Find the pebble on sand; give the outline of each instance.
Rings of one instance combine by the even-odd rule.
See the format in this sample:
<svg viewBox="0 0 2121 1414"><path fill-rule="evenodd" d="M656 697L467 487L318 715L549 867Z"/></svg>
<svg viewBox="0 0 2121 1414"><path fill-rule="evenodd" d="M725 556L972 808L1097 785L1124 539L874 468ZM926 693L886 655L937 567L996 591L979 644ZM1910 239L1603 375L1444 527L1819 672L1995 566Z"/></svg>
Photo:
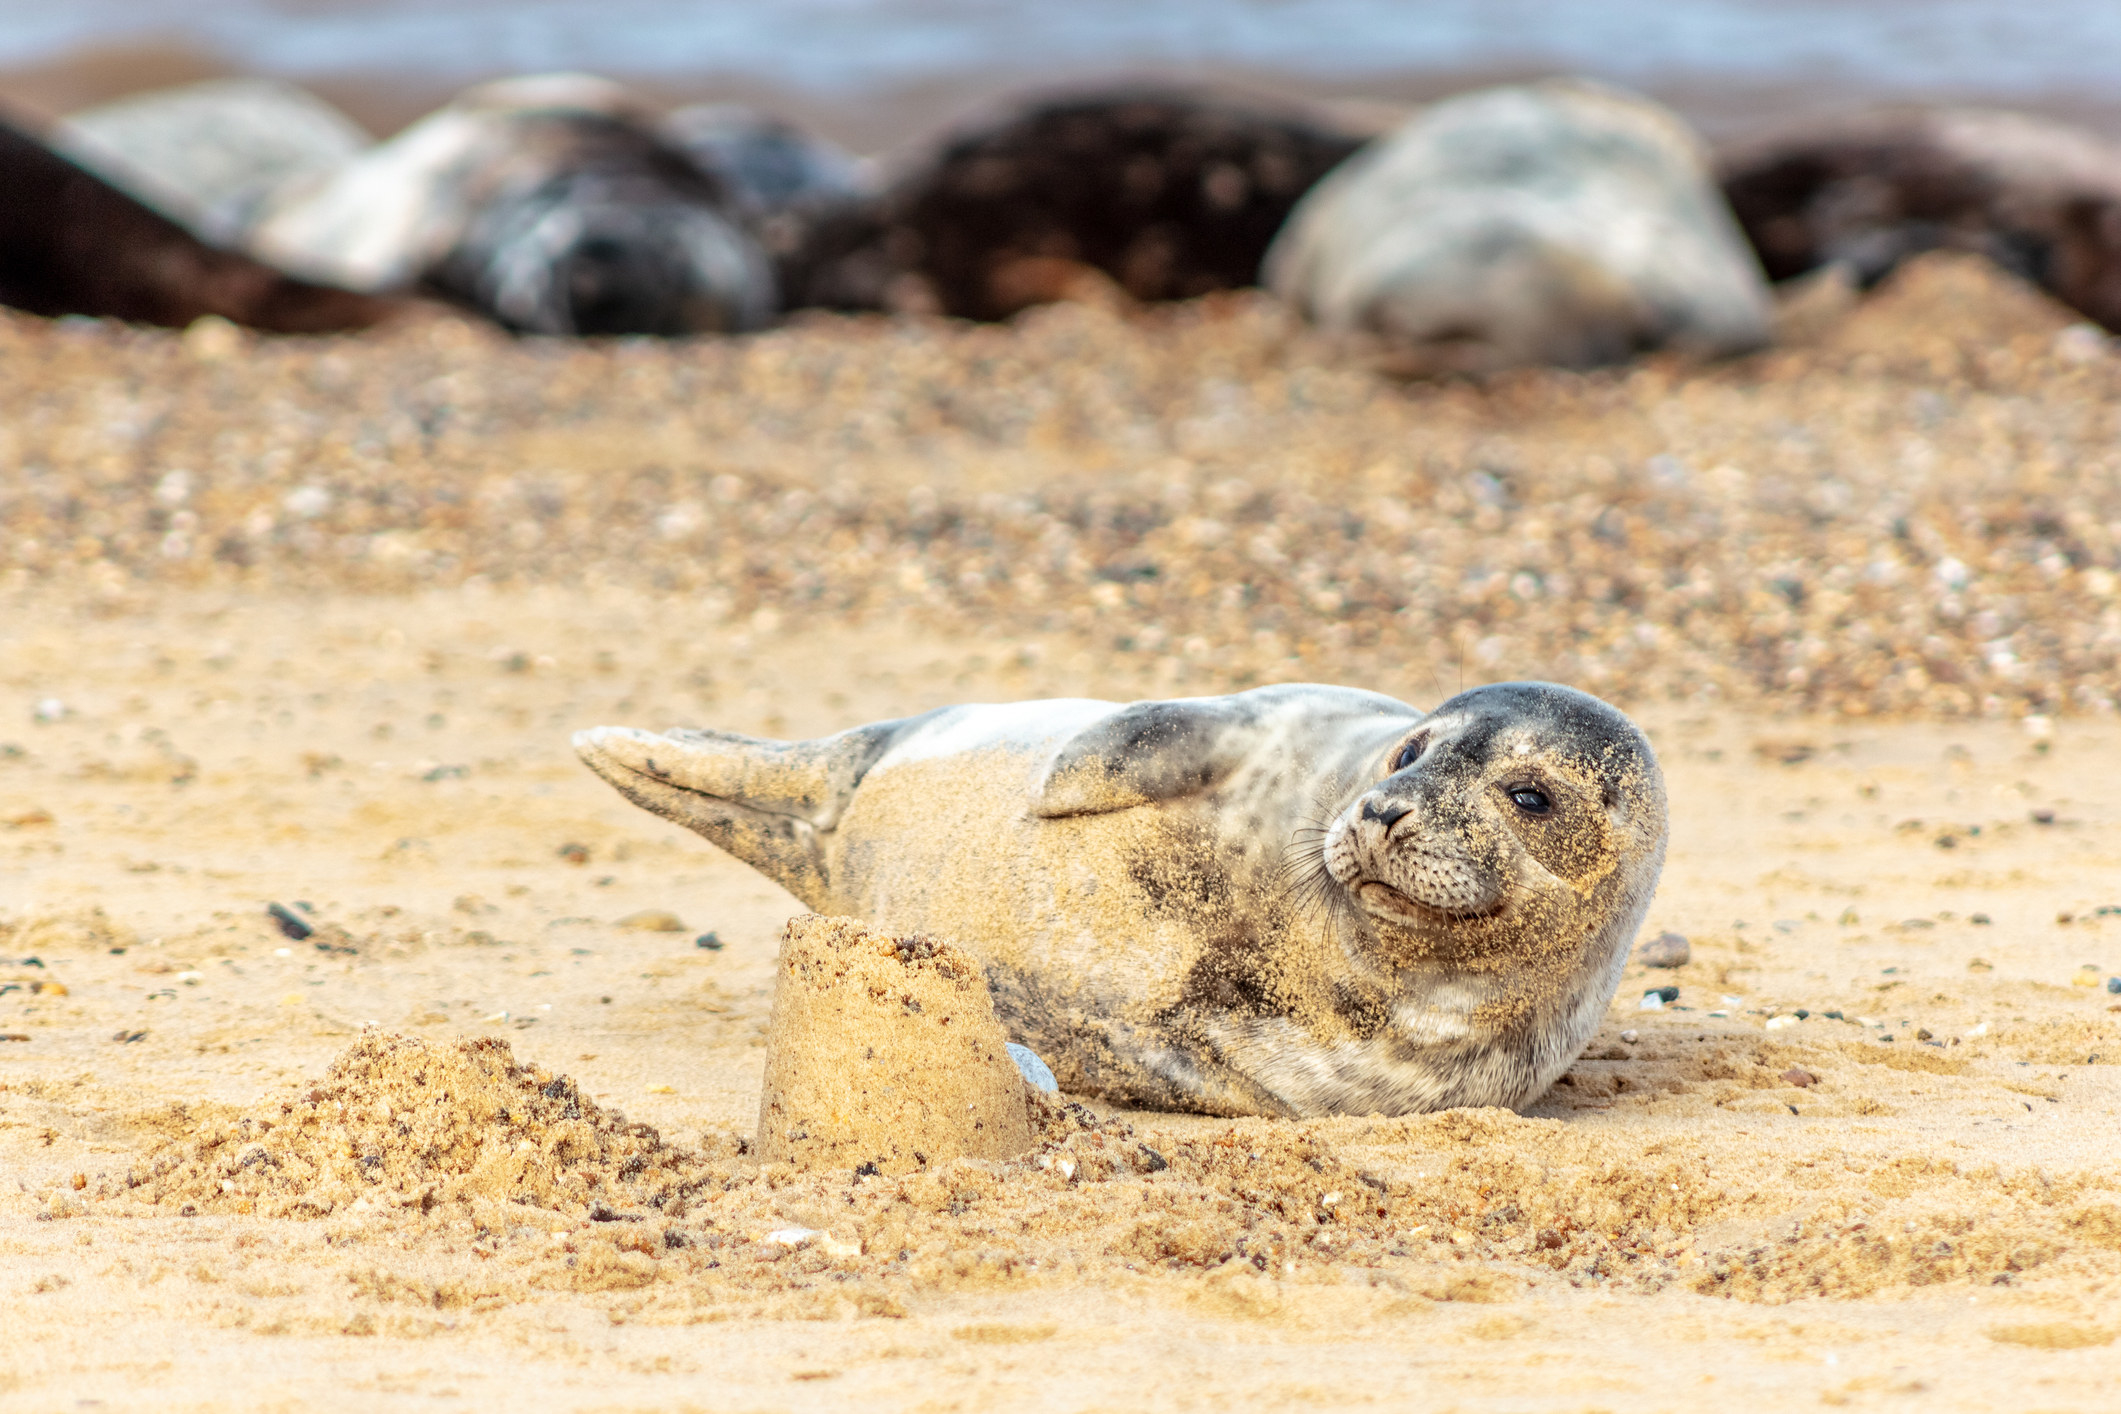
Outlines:
<svg viewBox="0 0 2121 1414"><path fill-rule="evenodd" d="M1677 1001L1680 994L1678 986L1667 985L1663 987L1645 990L1640 1003L1640 1010L1651 1011L1659 1010Z"/></svg>
<svg viewBox="0 0 2121 1414"><path fill-rule="evenodd" d="M618 927L634 931L672 933L685 931L685 925L677 914L664 910L641 910L623 917L616 922Z"/></svg>
<svg viewBox="0 0 2121 1414"><path fill-rule="evenodd" d="M1005 1047L1025 1080L1036 1088L1046 1093L1058 1093L1058 1087L1056 1078L1048 1065L1032 1050L1018 1043L1011 1042Z"/></svg>
<svg viewBox="0 0 2121 1414"><path fill-rule="evenodd" d="M1684 966L1690 961L1691 952L1689 938L1675 932L1666 931L1640 944L1636 951L1636 961L1648 967L1668 969Z"/></svg>

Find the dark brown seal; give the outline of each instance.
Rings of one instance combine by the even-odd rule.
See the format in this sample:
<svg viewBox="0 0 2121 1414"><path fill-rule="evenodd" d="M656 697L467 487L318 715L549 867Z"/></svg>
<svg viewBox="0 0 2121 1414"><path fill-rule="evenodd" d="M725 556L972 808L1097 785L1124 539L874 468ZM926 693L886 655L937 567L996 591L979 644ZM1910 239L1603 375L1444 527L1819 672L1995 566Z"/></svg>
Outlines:
<svg viewBox="0 0 2121 1414"><path fill-rule="evenodd" d="M249 257L214 248L18 128L0 121L0 303L41 316L88 315L180 328L207 314L276 333L314 333L361 328L376 324L400 306L391 301L295 280Z"/></svg>
<svg viewBox="0 0 2121 1414"><path fill-rule="evenodd" d="M1175 300L1255 284L1265 249L1298 199L1369 136L1308 109L1222 94L1138 85L1033 99L959 128L907 163L879 198L822 220L783 273L790 304L867 309L908 302L915 282L937 309L962 318L998 320L1059 293L1075 271L1095 270L1137 301Z"/></svg>
<svg viewBox="0 0 2121 1414"><path fill-rule="evenodd" d="M1818 120L1732 145L1719 156L1722 189L1771 279L1784 280L1829 263L1841 263L1863 287L1874 284L1908 257L1936 248L1980 253L2111 329L2121 329L2121 145L2081 129L2024 114L1980 109L1909 108Z"/></svg>

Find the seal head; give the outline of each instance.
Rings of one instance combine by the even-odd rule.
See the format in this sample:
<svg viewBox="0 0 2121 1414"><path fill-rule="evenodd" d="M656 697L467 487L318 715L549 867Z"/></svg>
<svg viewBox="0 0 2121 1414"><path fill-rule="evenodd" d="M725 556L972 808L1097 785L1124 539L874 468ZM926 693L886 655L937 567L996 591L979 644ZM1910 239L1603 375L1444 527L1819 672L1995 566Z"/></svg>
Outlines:
<svg viewBox="0 0 2121 1414"><path fill-rule="evenodd" d="M1360 911L1384 958L1431 958L1477 968L1494 963L1568 965L1558 952L1581 950L1584 965L1603 967L1632 934L1661 866L1665 835L1665 793L1656 758L1638 728L1614 708L1577 690L1546 683L1508 683L1473 689L1443 704L1390 746L1375 781L1333 819L1322 838L1319 864L1347 904Z"/></svg>

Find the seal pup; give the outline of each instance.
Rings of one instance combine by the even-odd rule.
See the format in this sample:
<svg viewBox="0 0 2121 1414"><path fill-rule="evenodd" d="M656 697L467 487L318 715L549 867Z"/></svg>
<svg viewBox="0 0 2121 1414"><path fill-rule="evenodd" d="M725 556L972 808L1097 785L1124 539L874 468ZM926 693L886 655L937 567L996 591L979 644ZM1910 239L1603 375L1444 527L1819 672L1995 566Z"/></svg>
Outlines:
<svg viewBox="0 0 2121 1414"><path fill-rule="evenodd" d="M2112 329L2121 329L2121 143L2083 129L2021 113L1967 108L1903 108L1820 119L1755 137L1724 149L1719 162L1724 193L1771 279L1788 280L1824 265L1840 265L1860 288L1872 287L1908 258L1932 249L1974 251Z"/></svg>
<svg viewBox="0 0 2121 1414"><path fill-rule="evenodd" d="M1004 1026L1049 1061L1063 1088L1133 1105L1225 1115L1399 1114L1462 1105L1524 1106L1545 1092L1580 1052L1608 1006L1660 872L1667 826L1662 776L1648 741L1621 712L1579 691L1547 683L1512 683L1467 690L1428 714L1386 696L1344 687L1287 684L1220 697L1130 703L1070 700L951 707L793 744L712 731L597 727L574 737L582 760L634 803L694 830L780 883L812 909L950 937L982 959Z"/></svg>
<svg viewBox="0 0 2121 1414"><path fill-rule="evenodd" d="M1523 364L1586 366L1616 362L1648 349L1672 345L1711 355L1744 352L1768 342L1771 304L1760 270L1711 179L1707 149L1675 115L1643 98L1584 80L1559 80L1476 91L1437 103L1341 166L1304 197L1266 255L1263 283L1326 330L1377 334L1411 372L1472 371Z"/></svg>
<svg viewBox="0 0 2121 1414"><path fill-rule="evenodd" d="M300 275L359 290L432 289L521 332L560 335L734 332L762 326L778 305L773 272L727 192L660 131L657 117L615 84L585 75L530 76L480 86L322 177L291 183L268 199L247 239L254 253Z"/></svg>
<svg viewBox="0 0 2121 1414"><path fill-rule="evenodd" d="M1022 99L960 123L920 151L892 163L896 173L876 202L816 223L808 248L791 263L792 302L853 309L924 303L955 317L996 321L1082 286L1087 271L1137 301L1179 300L1256 283L1261 256L1299 197L1371 135L1327 110L1173 86L1131 84Z"/></svg>

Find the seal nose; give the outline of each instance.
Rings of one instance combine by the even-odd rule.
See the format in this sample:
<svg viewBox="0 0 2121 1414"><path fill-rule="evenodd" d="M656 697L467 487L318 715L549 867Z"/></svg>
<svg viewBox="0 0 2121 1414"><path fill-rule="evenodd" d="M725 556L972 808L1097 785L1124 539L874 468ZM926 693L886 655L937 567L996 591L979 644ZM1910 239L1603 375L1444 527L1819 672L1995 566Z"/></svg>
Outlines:
<svg viewBox="0 0 2121 1414"><path fill-rule="evenodd" d="M1410 807L1388 802L1381 810L1376 801L1366 799L1363 804L1361 814L1362 820L1379 822L1385 830L1389 831L1396 822L1409 812Z"/></svg>

